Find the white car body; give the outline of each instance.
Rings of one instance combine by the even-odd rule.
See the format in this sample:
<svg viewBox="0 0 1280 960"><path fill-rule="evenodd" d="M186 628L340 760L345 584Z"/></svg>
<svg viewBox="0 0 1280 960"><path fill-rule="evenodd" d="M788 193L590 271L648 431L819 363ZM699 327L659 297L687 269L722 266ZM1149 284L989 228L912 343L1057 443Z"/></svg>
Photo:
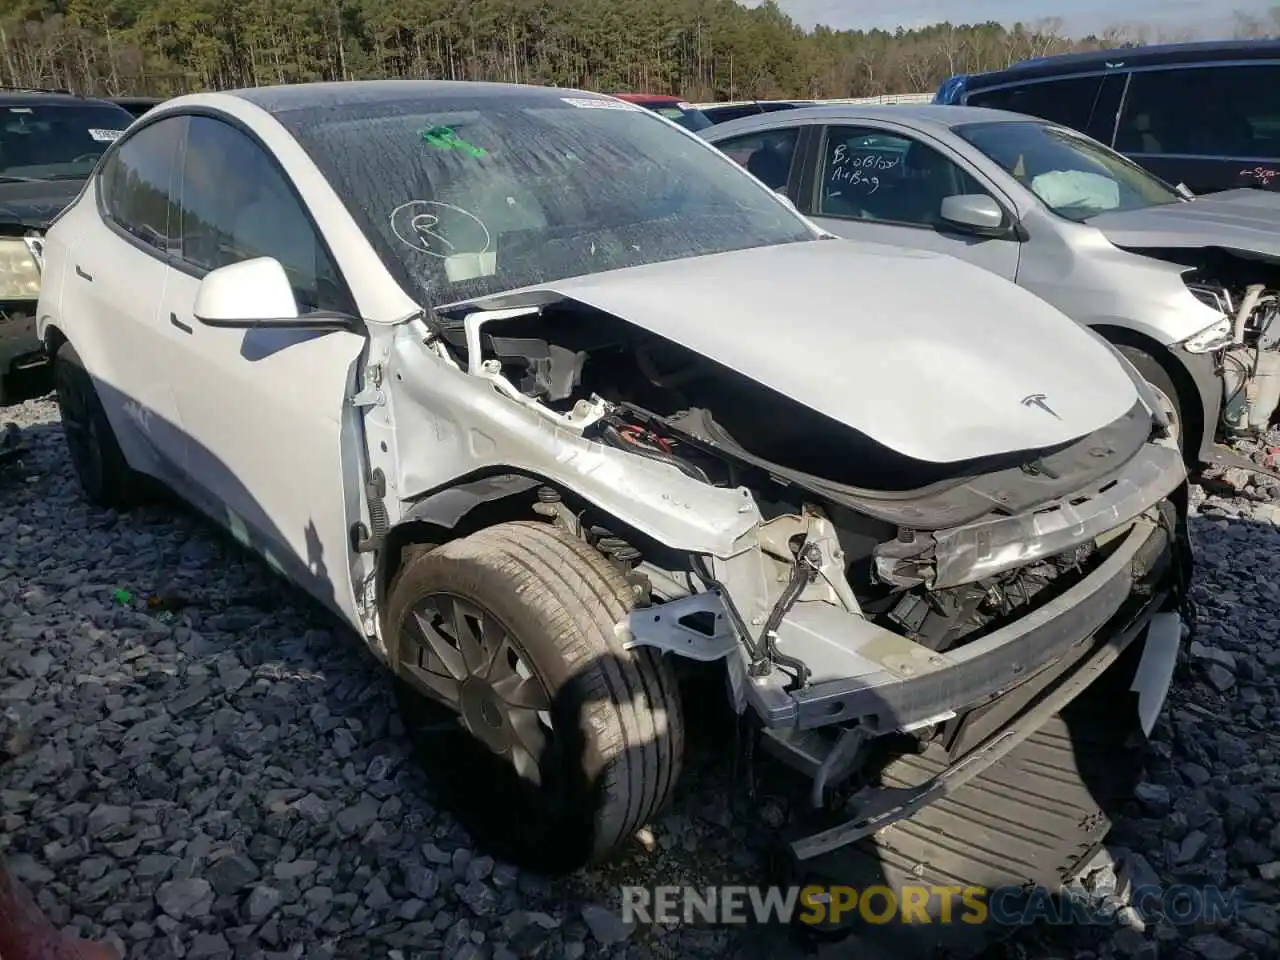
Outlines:
<svg viewBox="0 0 1280 960"><path fill-rule="evenodd" d="M693 134L679 134L759 199L761 217L781 217L811 239L656 262L524 285L468 304L424 303L399 281L331 180L276 116L247 91L180 96L151 110L115 149L152 128L188 115L236 125L276 161L350 289L354 317L300 316L280 262L250 257L203 274L103 221L100 174L47 232L38 332L52 353L68 341L80 356L129 467L171 486L351 625L394 670L398 654L382 620L388 545L406 524L424 522L447 534L474 507L548 486L568 492L634 534L708 561L743 627L765 623L795 562L781 558L771 544L785 531L805 533L822 554L822 572L776 629L778 653L805 661L811 701L788 691L785 670L754 671L742 637L724 625L709 638L659 614L618 625L625 642L726 664L740 709L749 704L781 733L865 715L858 696L883 700L924 674L966 671L968 686L942 709L964 708L968 694L992 695L1027 664L1000 659L1043 619L1098 599L1160 526L1152 511L1185 482L1175 444L1158 438L1159 412L1141 380L1107 345L1025 290L949 256L827 238L778 198ZM829 523L815 514L768 518L748 486L708 484L669 464L600 443L589 434L613 408L599 396L582 396L562 411L522 390L502 362L483 358L482 335L560 303L622 319L625 330L680 346L901 458L942 474L953 465L1034 450L1077 449L1099 430L1133 438L1108 487L1040 513L991 514L993 492L955 493L953 524L938 523L937 585L962 584L1114 535L1127 545L1046 611L955 650L933 651L862 616ZM677 570L644 568L665 608L686 612L720 608ZM926 698L901 697L879 717L883 732L927 726L941 711ZM406 84L319 85L314 96L336 104L400 95ZM419 96L467 88L498 90L480 85L420 84ZM453 347L435 326L439 316L456 317ZM1166 678L1144 694L1144 711L1163 700ZM884 516L908 516L889 499ZM541 96L594 96L551 90Z"/></svg>

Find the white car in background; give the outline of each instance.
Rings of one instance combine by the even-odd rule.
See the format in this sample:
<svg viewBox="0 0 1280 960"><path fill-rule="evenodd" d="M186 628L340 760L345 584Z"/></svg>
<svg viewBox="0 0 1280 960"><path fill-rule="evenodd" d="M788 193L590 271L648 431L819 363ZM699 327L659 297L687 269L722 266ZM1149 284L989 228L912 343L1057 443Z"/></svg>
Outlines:
<svg viewBox="0 0 1280 960"><path fill-rule="evenodd" d="M561 870L609 855L655 815L680 778L685 726L674 664L704 664L723 673L732 706L754 719L765 742L811 778L815 801L832 803L846 781L861 819L795 847L800 860L860 840L894 820L921 844L965 815L958 805L913 828L903 820L942 791L981 790L981 774L1033 737L1115 660L1137 709L1109 706L1108 727L1149 726L1167 688L1186 584L1185 469L1150 391L1108 346L1029 293L955 258L829 238L699 137L615 98L550 88L417 81L305 85L183 96L155 107L113 146L84 192L49 230L38 326L53 360L70 454L88 497L105 507L127 506L152 478L176 490L345 620L397 676L409 725L441 789L480 838L513 860ZM939 762L935 776L904 792L857 780L868 746L902 734ZM989 882L990 851L971 848L966 862ZM1058 820L1038 824L1078 858L1079 836L1057 837Z"/></svg>

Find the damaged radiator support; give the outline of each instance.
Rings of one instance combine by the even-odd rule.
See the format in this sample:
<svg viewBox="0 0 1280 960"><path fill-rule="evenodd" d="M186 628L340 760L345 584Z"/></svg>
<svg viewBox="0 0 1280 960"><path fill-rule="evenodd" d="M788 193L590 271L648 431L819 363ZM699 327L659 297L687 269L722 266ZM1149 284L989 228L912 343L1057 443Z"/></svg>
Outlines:
<svg viewBox="0 0 1280 960"><path fill-rule="evenodd" d="M1044 506L1033 513L995 518L929 534L905 529L896 540L878 546L874 551L876 575L884 582L904 589L923 585L932 591L970 583L1061 553L1088 542L1140 516L1149 506L1177 487L1185 475L1180 453L1173 447L1149 445L1118 472L1087 493Z"/></svg>

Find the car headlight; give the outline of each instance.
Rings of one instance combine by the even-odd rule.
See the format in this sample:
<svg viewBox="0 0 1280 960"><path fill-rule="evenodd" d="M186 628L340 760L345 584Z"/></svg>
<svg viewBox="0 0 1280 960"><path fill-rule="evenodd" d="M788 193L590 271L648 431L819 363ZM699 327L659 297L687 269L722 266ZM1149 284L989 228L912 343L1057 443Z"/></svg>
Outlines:
<svg viewBox="0 0 1280 960"><path fill-rule="evenodd" d="M1223 318L1183 341L1182 346L1190 353L1201 353L1210 352L1231 343L1233 335L1233 323L1230 317Z"/></svg>
<svg viewBox="0 0 1280 960"><path fill-rule="evenodd" d="M33 300L38 298L40 291L41 267L37 258L27 241L21 238L1 238L0 243L0 300Z"/></svg>

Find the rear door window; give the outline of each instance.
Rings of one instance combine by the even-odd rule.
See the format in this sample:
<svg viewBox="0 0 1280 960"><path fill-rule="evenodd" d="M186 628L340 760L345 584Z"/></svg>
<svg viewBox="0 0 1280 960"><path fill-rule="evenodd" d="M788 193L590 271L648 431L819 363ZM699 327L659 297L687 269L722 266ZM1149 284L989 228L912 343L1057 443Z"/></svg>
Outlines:
<svg viewBox="0 0 1280 960"><path fill-rule="evenodd" d="M1102 87L1103 76L1074 77L1028 83L988 90L973 91L965 101L967 105L1012 111L1042 118L1087 133L1097 99Z"/></svg>
<svg viewBox="0 0 1280 960"><path fill-rule="evenodd" d="M1117 130L1116 149L1130 154L1273 160L1280 156L1280 63L1210 65L1182 68L1133 72Z"/></svg>

